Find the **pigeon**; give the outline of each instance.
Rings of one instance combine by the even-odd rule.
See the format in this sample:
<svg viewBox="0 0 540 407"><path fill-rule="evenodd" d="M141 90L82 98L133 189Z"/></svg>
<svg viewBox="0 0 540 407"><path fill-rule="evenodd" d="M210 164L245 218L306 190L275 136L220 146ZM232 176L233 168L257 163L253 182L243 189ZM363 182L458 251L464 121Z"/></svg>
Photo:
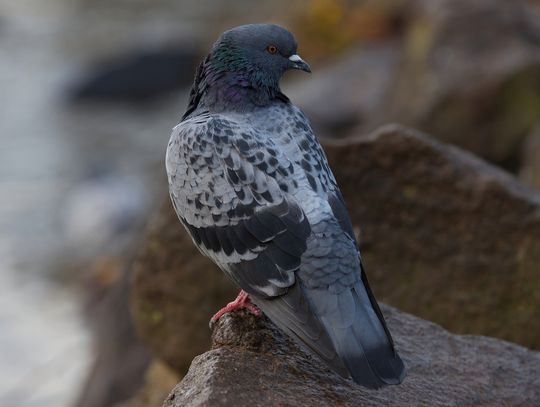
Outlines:
<svg viewBox="0 0 540 407"><path fill-rule="evenodd" d="M305 115L280 91L279 80L287 70L311 71L310 67L297 53L297 41L287 29L272 24L248 24L223 32L196 71L187 109L180 122L173 130L167 149L166 164L171 200L181 222L202 254L208 257L242 289L237 299L215 315L214 320L234 309L243 307L258 315L261 311L283 331L341 375L369 388L401 383L405 376L405 367L394 346L394 342L368 283L353 229L344 200L321 146L317 140Z"/></svg>

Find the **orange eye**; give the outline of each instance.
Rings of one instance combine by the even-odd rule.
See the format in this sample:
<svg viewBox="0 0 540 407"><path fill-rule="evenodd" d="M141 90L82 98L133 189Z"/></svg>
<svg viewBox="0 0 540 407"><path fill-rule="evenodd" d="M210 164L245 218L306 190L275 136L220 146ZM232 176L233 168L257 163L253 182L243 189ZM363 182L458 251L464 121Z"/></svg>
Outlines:
<svg viewBox="0 0 540 407"><path fill-rule="evenodd" d="M278 50L276 46L274 45L269 45L267 48L267 52L271 54L276 54Z"/></svg>

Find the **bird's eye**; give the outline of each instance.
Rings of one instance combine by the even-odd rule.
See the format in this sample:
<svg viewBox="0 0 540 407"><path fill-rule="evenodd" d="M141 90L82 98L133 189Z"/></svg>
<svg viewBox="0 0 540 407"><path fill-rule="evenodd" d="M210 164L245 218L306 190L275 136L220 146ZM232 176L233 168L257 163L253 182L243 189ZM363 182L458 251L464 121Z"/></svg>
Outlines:
<svg viewBox="0 0 540 407"><path fill-rule="evenodd" d="M272 54L276 54L278 50L278 48L274 45L268 45L266 49L268 53Z"/></svg>

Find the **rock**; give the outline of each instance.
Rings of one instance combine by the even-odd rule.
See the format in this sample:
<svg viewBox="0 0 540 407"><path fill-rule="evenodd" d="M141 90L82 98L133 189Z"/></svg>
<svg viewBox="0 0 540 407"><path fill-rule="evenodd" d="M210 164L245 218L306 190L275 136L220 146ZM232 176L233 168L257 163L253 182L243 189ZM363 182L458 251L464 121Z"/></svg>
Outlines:
<svg viewBox="0 0 540 407"><path fill-rule="evenodd" d="M540 321L540 194L524 186L508 174L457 148L446 146L417 132L398 126L387 126L366 137L359 137L326 144L326 152L347 204L354 224L359 230L359 240L368 274L377 298L421 317L434 321L455 332L483 334L511 340L530 347L540 348L540 330L531 328L532 321Z"/></svg>
<svg viewBox="0 0 540 407"><path fill-rule="evenodd" d="M393 97L387 107L389 112L388 119L416 127L446 142L450 142L470 150L488 160L514 169L520 146L526 134L540 118L540 26L537 22L540 11L537 4L531 1L482 0L473 2L462 0L419 0L412 3L404 41L406 55L403 62Z"/></svg>
<svg viewBox="0 0 540 407"><path fill-rule="evenodd" d="M96 264L101 269L94 280L87 284L85 288L87 321L92 331L95 360L76 403L76 407L108 407L132 397L143 384L145 373L149 365L151 357L149 350L136 335L129 309L130 274L126 271L125 262L120 265L114 264Z"/></svg>
<svg viewBox="0 0 540 407"><path fill-rule="evenodd" d="M139 334L158 356L179 372L186 372L194 356L205 351L210 344L209 320L216 311L234 298L238 291L221 271L197 250L184 230L175 213L168 196L150 221L148 233L133 266L133 282L132 311Z"/></svg>
<svg viewBox="0 0 540 407"><path fill-rule="evenodd" d="M198 406L398 406L414 405L435 406L533 406L540 397L540 353L503 341L485 337L452 335L439 326L383 305L382 309L395 339L397 347L408 369L408 375L403 384L376 390L367 390L329 370L320 360L305 353L265 318L257 318L242 311L237 311L222 318L213 330L213 349L195 358L185 378L172 390L163 407Z"/></svg>
<svg viewBox="0 0 540 407"><path fill-rule="evenodd" d="M179 378L177 374L163 362L159 360L154 360L147 371L145 378L145 384L134 397L126 401L114 405L114 407L138 407L159 406L166 398L169 393L171 388L178 382Z"/></svg>
<svg viewBox="0 0 540 407"><path fill-rule="evenodd" d="M192 46L182 45L174 47L170 47L162 49L136 50L130 54L102 63L91 70L75 84L70 88L70 98L75 101L88 100L111 100L125 102L143 102L191 85L195 69L200 58L200 52Z"/></svg>
<svg viewBox="0 0 540 407"><path fill-rule="evenodd" d="M540 320L540 281L538 274L540 259L540 194L520 184L516 179L466 152L440 143L415 131L397 126L387 126L368 136L329 142L325 146L331 165L344 194L359 240L371 285L378 299L437 323L457 333L484 334L509 340L540 349L540 330L531 328L532 321ZM194 356L205 351L209 344L208 322L211 315L236 295L236 290L223 273L197 251L178 220L167 198L149 224L150 230L142 245L134 267L132 310L139 334L158 356L180 372L185 372Z"/></svg>
<svg viewBox="0 0 540 407"><path fill-rule="evenodd" d="M307 112L319 136L335 138L353 134L365 134L388 122L398 122L424 131L440 140L461 146L490 161L516 171L521 145L525 136L540 119L540 7L532 1L481 0L472 2L465 0L416 0L407 2L394 1L394 10L402 8L402 26L395 38L362 43L358 49L351 49L345 56L326 67L314 67L313 77L302 81L289 92L292 100Z"/></svg>
<svg viewBox="0 0 540 407"><path fill-rule="evenodd" d="M537 189L540 189L540 126L537 126L527 137L522 148L521 163L521 167L519 177L523 183Z"/></svg>
<svg viewBox="0 0 540 407"><path fill-rule="evenodd" d="M287 92L295 104L302 107L316 133L319 137L338 138L345 136L353 129L363 132L371 131L381 124L385 122L387 99L393 92L393 80L399 73L402 51L398 43L391 41L366 45L360 49L352 50L345 56L326 68L316 69L310 77L300 81ZM326 100L330 103L320 103Z"/></svg>

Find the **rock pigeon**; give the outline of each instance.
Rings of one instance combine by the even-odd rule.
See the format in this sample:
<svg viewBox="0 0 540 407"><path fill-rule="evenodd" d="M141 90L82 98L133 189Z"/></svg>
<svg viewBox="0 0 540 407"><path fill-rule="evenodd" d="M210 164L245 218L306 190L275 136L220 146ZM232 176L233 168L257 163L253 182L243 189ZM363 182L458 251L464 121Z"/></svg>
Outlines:
<svg viewBox="0 0 540 407"><path fill-rule="evenodd" d="M167 150L166 163L171 200L180 220L201 252L212 260L242 289L238 298L214 317L239 307L245 307L257 314L261 310L281 329L343 376L369 388L401 383L405 375L404 364L396 352L392 338L367 281L350 219L342 196L324 153L305 116L280 90L279 80L287 70L295 69L310 72L310 66L298 56L296 40L288 30L276 25L251 24L237 27L223 33L197 69L186 112L173 131Z"/></svg>

